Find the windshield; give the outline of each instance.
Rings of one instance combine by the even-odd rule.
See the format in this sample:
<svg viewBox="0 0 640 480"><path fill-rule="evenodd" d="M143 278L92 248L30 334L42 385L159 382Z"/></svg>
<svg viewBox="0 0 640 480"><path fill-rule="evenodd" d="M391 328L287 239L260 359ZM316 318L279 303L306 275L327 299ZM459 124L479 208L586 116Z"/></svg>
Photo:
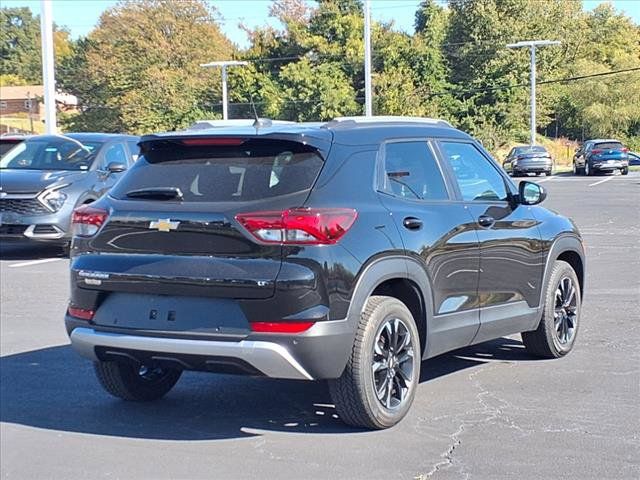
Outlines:
<svg viewBox="0 0 640 480"><path fill-rule="evenodd" d="M0 157L2 156L11 149L17 144L21 142L23 140L0 140Z"/></svg>
<svg viewBox="0 0 640 480"><path fill-rule="evenodd" d="M55 138L40 138L28 139L17 145L6 153L0 161L0 169L9 169L50 170L88 170L94 158L93 154L102 144L95 142L88 142L83 144L75 140L63 137Z"/></svg>

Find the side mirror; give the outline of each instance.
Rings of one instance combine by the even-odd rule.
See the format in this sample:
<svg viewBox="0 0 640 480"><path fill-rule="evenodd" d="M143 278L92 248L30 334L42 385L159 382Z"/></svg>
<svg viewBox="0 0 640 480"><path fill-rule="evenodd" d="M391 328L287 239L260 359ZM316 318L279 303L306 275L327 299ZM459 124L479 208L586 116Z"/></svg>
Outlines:
<svg viewBox="0 0 640 480"><path fill-rule="evenodd" d="M107 171L110 173L119 173L125 171L127 168L125 164L118 162L110 162L107 166Z"/></svg>
<svg viewBox="0 0 640 480"><path fill-rule="evenodd" d="M533 182L525 181L521 181L519 184L519 203L525 205L535 205L540 203L545 200L547 194L544 188L538 184Z"/></svg>

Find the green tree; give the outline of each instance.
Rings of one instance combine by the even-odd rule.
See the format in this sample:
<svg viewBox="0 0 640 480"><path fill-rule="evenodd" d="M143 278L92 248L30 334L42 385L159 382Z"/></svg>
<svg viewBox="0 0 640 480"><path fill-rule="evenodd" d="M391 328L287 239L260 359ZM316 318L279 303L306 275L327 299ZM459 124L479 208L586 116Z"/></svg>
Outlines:
<svg viewBox="0 0 640 480"><path fill-rule="evenodd" d="M557 114L561 133L578 139L600 137L617 137L635 144L640 144L640 111L637 107L640 103L640 72L636 72L582 80L558 86ZM568 68L570 75L580 75L613 71L640 67L640 29L627 17L619 13L609 4L603 4L583 16L583 37L573 63Z"/></svg>
<svg viewBox="0 0 640 480"><path fill-rule="evenodd" d="M391 25L382 25L375 29L374 43L377 54L374 64L376 74L375 79L375 113L380 114L411 115L439 117L452 119L453 103L452 97L446 93L450 88L448 78L450 73L442 48L447 34L448 22L448 11L433 0L425 0L418 7L415 24L416 32L413 36L394 31Z"/></svg>
<svg viewBox="0 0 640 480"><path fill-rule="evenodd" d="M41 84L42 72L40 30L40 20L38 16L34 16L29 8L25 7L0 8L0 73L4 75L12 75L4 80L9 81L13 78L17 78L19 83L11 83L17 85L24 81L28 84ZM58 63L71 52L69 34L67 30L54 25L53 31L55 59Z"/></svg>
<svg viewBox="0 0 640 480"><path fill-rule="evenodd" d="M15 75L31 83L41 83L41 55L39 46L40 32L40 26L38 17L34 17L30 9L26 7L18 7L14 8L0 8L0 57L1 73Z"/></svg>
<svg viewBox="0 0 640 480"><path fill-rule="evenodd" d="M281 69L280 80L284 88L283 114L285 118L296 121L329 120L338 116L353 115L359 112L360 108L355 98L355 93L340 66L335 63L323 63L315 66L307 59L290 64Z"/></svg>
<svg viewBox="0 0 640 480"><path fill-rule="evenodd" d="M80 41L61 69L61 80L65 88L79 97L82 103L82 113L70 119L69 128L87 130L126 131L138 133L183 128L196 119L217 116L212 110L207 111L202 107L219 101L220 72L200 67L200 63L229 58L233 53L233 46L220 31L215 12L202 0L145 0L137 2L123 2L103 13L97 26L86 39Z"/></svg>
<svg viewBox="0 0 640 480"><path fill-rule="evenodd" d="M526 138L528 122L528 90L517 86L528 84L529 66L529 52L525 49L512 50L505 47L509 43L525 39L548 38L562 41L562 48L550 47L539 49L537 53L538 65L538 78L546 79L561 76L566 70L565 66L576 53L582 12L580 3L555 0L540 2L529 0L450 0L451 14L445 50L451 70L450 78L463 107L458 113L461 127L490 142L491 138L517 136ZM551 107L555 102L553 88L541 89L538 98L538 126L548 124L553 116Z"/></svg>
<svg viewBox="0 0 640 480"><path fill-rule="evenodd" d="M28 83L26 80L14 74L0 74L0 87L5 86L18 86L27 85Z"/></svg>

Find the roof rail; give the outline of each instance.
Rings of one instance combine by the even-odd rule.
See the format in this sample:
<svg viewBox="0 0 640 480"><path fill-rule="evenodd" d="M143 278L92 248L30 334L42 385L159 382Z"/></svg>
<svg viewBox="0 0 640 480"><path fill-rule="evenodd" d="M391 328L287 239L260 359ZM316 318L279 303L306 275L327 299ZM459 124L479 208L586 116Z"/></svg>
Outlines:
<svg viewBox="0 0 640 480"><path fill-rule="evenodd" d="M394 116L390 115L388 116L359 116L337 117L327 123L328 126L335 125L347 122L354 123L420 123L443 126L453 128L453 126L448 122L444 120L424 117L400 116Z"/></svg>

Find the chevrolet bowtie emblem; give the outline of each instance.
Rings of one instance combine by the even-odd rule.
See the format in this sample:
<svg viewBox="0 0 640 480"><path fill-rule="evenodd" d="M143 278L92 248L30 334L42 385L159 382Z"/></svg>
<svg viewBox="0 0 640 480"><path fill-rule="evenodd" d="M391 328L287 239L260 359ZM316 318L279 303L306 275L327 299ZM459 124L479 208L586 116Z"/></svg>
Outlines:
<svg viewBox="0 0 640 480"><path fill-rule="evenodd" d="M169 219L159 219L158 221L154 221L150 222L149 229L156 229L162 232L168 232L172 230L177 230L180 223L179 221L173 221L173 222Z"/></svg>

